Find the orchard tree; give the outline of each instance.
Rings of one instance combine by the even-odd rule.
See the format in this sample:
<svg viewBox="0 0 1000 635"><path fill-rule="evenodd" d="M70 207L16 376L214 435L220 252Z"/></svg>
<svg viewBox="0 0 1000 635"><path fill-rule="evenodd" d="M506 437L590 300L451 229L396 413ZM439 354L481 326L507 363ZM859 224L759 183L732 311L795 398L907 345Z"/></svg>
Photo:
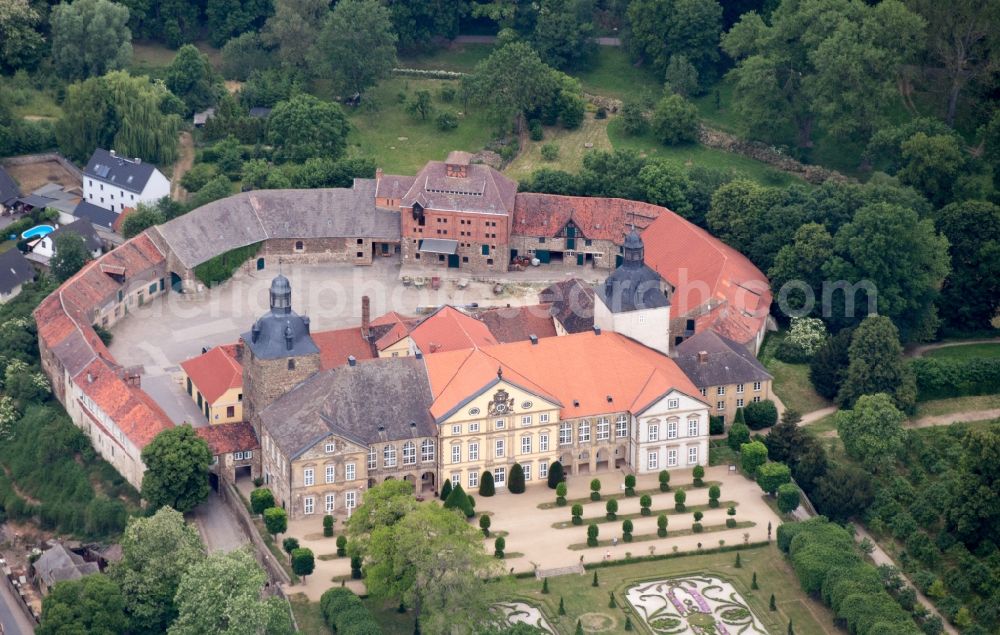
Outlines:
<svg viewBox="0 0 1000 635"><path fill-rule="evenodd" d="M874 315L866 318L853 332L849 349L849 363L845 377L837 396L837 401L841 407L851 408L861 396L879 393L885 393L891 395L897 407L906 412L914 408L916 397L915 379L904 363L897 328L887 316Z"/></svg>
<svg viewBox="0 0 1000 635"><path fill-rule="evenodd" d="M53 7L50 18L53 66L59 76L68 80L75 80L102 75L109 71L126 68L132 59L131 33L127 26L129 18L129 8L108 0L76 0L71 3L63 2Z"/></svg>
<svg viewBox="0 0 1000 635"><path fill-rule="evenodd" d="M181 577L176 596L178 615L167 631L167 635L200 635L206 633L230 633L238 623L240 632L282 635L294 633L286 602L278 597L260 598L268 578L247 547L226 553L216 552L192 565ZM309 550L298 549L293 554L293 567L296 552Z"/></svg>
<svg viewBox="0 0 1000 635"><path fill-rule="evenodd" d="M127 631L128 620L125 614L125 600L119 587L113 580L104 575L88 575L80 579L64 581L55 584L43 601L41 624L35 632L39 635L60 635L74 633L123 633Z"/></svg>
<svg viewBox="0 0 1000 635"><path fill-rule="evenodd" d="M212 454L206 441L198 436L188 423L162 431L142 450L141 457L146 467L140 492L153 510L166 505L183 513L190 511L206 500L209 494L208 472L212 459Z"/></svg>
<svg viewBox="0 0 1000 635"><path fill-rule="evenodd" d="M342 109L338 104L322 101L310 95L302 93L277 104L268 118L268 135L272 144L276 146L276 155L279 160L301 162L313 157L323 157L336 159L342 156L346 148L346 140L350 125Z"/></svg>
<svg viewBox="0 0 1000 635"><path fill-rule="evenodd" d="M205 558L200 536L194 526L186 523L182 514L165 506L150 517L138 517L130 519L121 541L122 559L108 568L108 576L121 588L130 622L129 631L139 633L165 633L176 617L175 598L181 578L191 567Z"/></svg>
<svg viewBox="0 0 1000 635"><path fill-rule="evenodd" d="M634 0L628 4L626 15L626 29L625 46L634 60L641 61L654 70L658 76L663 76L673 55L684 54L701 75L709 75L714 72L714 66L718 59L718 50L721 28L722 8L717 0Z"/></svg>
<svg viewBox="0 0 1000 635"><path fill-rule="evenodd" d="M389 10L376 0L340 0L326 19L319 39L319 52L333 78L335 89L345 96L363 92L387 76L396 64L396 36L393 31Z"/></svg>
<svg viewBox="0 0 1000 635"><path fill-rule="evenodd" d="M83 238L78 234L70 231L61 233L55 237L54 242L55 253L50 262L51 271L58 281L63 282L70 278L92 259Z"/></svg>
<svg viewBox="0 0 1000 635"><path fill-rule="evenodd" d="M841 411L836 414L838 434L844 445L845 450L849 456L862 462L869 471L876 472L891 468L894 464L894 459L902 450L906 434L902 426L906 416L896 407L891 396L882 393L860 396L852 410Z"/></svg>

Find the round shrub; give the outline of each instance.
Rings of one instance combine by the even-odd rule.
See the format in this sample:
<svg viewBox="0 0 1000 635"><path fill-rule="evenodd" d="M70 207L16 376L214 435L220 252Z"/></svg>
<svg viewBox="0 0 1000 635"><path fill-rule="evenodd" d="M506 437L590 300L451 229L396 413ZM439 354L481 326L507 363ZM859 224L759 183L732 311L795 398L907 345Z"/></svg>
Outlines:
<svg viewBox="0 0 1000 635"><path fill-rule="evenodd" d="M738 451L742 445L750 441L750 432L745 422L745 416L743 412L743 408L739 408L733 423L728 433L727 442L731 449Z"/></svg>
<svg viewBox="0 0 1000 635"><path fill-rule="evenodd" d="M778 414L776 406L772 400L764 400L757 402L752 402L745 407L745 418L747 426L753 430L759 430L764 428L768 428L776 424L778 419Z"/></svg>
<svg viewBox="0 0 1000 635"><path fill-rule="evenodd" d="M631 520L625 520L622 525L623 531L623 538L624 542L632 542L632 534L634 526Z"/></svg>
<svg viewBox="0 0 1000 635"><path fill-rule="evenodd" d="M287 554L291 554L295 549L299 548L299 542L296 538L292 537L286 537L282 542L282 548Z"/></svg>
<svg viewBox="0 0 1000 635"><path fill-rule="evenodd" d="M662 143L666 145L677 145L697 142L699 127L698 112L696 107L679 95L673 94L665 97L657 104L652 117L652 126L655 137Z"/></svg>
<svg viewBox="0 0 1000 635"><path fill-rule="evenodd" d="M694 486L699 487L703 486L703 480L705 472L704 467L700 465L696 465L693 469L692 473Z"/></svg>
<svg viewBox="0 0 1000 635"><path fill-rule="evenodd" d="M346 556L347 539L345 535L338 536L336 541L337 553L337 557L342 557Z"/></svg>
<svg viewBox="0 0 1000 635"><path fill-rule="evenodd" d="M490 532L491 520L489 516L485 514L480 516L479 525L485 537L490 537Z"/></svg>
<svg viewBox="0 0 1000 635"><path fill-rule="evenodd" d="M564 469L560 461L554 461L549 467L547 479L547 484L550 489L557 489L558 484L563 482L565 479ZM565 493L561 495L565 496Z"/></svg>
<svg viewBox="0 0 1000 635"><path fill-rule="evenodd" d="M680 512L684 512L686 508L685 502L686 500L686 495L684 490L677 490L674 495L675 505L676 511Z"/></svg>
<svg viewBox="0 0 1000 635"><path fill-rule="evenodd" d="M601 498L600 494L601 484L600 480L595 478L591 480L590 485L591 494L590 495L590 499L593 501L599 501Z"/></svg>
<svg viewBox="0 0 1000 635"><path fill-rule="evenodd" d="M442 102L449 103L453 102L456 96L456 90L454 87L445 85L441 88L439 92L439 97Z"/></svg>
<svg viewBox="0 0 1000 635"><path fill-rule="evenodd" d="M540 121L536 120L529 121L529 136L532 141L541 141L544 137L543 129Z"/></svg>
<svg viewBox="0 0 1000 635"><path fill-rule="evenodd" d="M333 537L334 517L328 514L323 516L323 533L324 537Z"/></svg>
<svg viewBox="0 0 1000 635"><path fill-rule="evenodd" d="M582 525L582 518L583 508L581 504L574 504L571 509L572 519L572 523L575 525Z"/></svg>
<svg viewBox="0 0 1000 635"><path fill-rule="evenodd" d="M659 488L661 492L669 491L670 473L666 470L661 470L658 475Z"/></svg>
<svg viewBox="0 0 1000 635"><path fill-rule="evenodd" d="M559 156L559 146L553 143L546 143L541 148L541 155L543 160L551 162L557 160Z"/></svg>
<svg viewBox="0 0 1000 635"><path fill-rule="evenodd" d="M662 538L667 536L668 519L666 514L661 513L657 517L657 535Z"/></svg>
<svg viewBox="0 0 1000 635"><path fill-rule="evenodd" d="M494 545L495 549L495 554L496 558L500 559L504 559L505 543L505 539L501 536L496 538Z"/></svg>
<svg viewBox="0 0 1000 635"><path fill-rule="evenodd" d="M273 494L269 488L257 488L251 492L250 498L251 508L254 514L262 514L266 509L274 507L275 500Z"/></svg>
<svg viewBox="0 0 1000 635"><path fill-rule="evenodd" d="M646 516L652 515L650 509L652 501L651 496L643 494L640 498L641 515Z"/></svg>
<svg viewBox="0 0 1000 635"><path fill-rule="evenodd" d="M587 545L591 547L598 546L598 540L599 530L597 525L592 523L588 526L587 535Z"/></svg>
<svg viewBox="0 0 1000 635"><path fill-rule="evenodd" d="M458 127L458 118L456 114L449 110L444 110L438 114L435 120L436 125L439 130L445 132L453 130Z"/></svg>
<svg viewBox="0 0 1000 635"><path fill-rule="evenodd" d="M564 482L560 482L556 487L556 495L557 493L556 504L562 506L566 505L567 501L566 500L567 487Z"/></svg>
<svg viewBox="0 0 1000 635"><path fill-rule="evenodd" d="M630 475L626 475L624 485L625 483L625 496L635 496L635 491L636 479L634 475L628 474Z"/></svg>
<svg viewBox="0 0 1000 635"><path fill-rule="evenodd" d="M695 533L700 533L703 531L703 527L701 523L697 522L692 524L692 531Z"/></svg>
<svg viewBox="0 0 1000 635"><path fill-rule="evenodd" d="M606 516L608 520L615 520L617 516L618 504L616 500L612 499L607 501L606 506Z"/></svg>
<svg viewBox="0 0 1000 635"><path fill-rule="evenodd" d="M604 106L598 107L595 113L595 119L602 120L607 118L607 109Z"/></svg>
<svg viewBox="0 0 1000 635"><path fill-rule="evenodd" d="M786 483L779 486L777 490L777 504L780 511L784 513L791 513L800 506L800 495L798 487L791 483Z"/></svg>
<svg viewBox="0 0 1000 635"><path fill-rule="evenodd" d="M719 499L721 495L721 491L719 485L711 485L708 492L709 500L709 504L710 508L719 508Z"/></svg>
<svg viewBox="0 0 1000 635"><path fill-rule="evenodd" d="M699 522L703 519L704 515L702 511L695 511L693 515L695 522Z"/></svg>

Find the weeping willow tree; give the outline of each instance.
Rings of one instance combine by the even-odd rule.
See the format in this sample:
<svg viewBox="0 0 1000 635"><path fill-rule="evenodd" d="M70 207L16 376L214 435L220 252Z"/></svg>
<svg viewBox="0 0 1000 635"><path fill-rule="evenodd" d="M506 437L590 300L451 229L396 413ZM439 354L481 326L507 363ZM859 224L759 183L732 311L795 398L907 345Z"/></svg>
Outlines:
<svg viewBox="0 0 1000 635"><path fill-rule="evenodd" d="M56 127L56 136L60 149L68 156L79 161L85 161L96 147L116 150L122 156L134 157L160 164L172 163L177 157L177 144L181 121L175 110L179 101L161 82L151 80L146 76L134 77L120 70L68 86L64 110L65 114Z"/></svg>

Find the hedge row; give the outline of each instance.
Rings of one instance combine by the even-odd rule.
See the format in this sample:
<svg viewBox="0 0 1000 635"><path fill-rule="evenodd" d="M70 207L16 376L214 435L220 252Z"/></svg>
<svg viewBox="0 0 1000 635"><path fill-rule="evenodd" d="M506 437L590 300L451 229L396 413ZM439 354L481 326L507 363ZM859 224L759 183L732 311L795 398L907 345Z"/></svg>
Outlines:
<svg viewBox="0 0 1000 635"><path fill-rule="evenodd" d="M912 360L909 364L916 377L919 401L935 399L988 394L994 393L1000 385L1000 358L941 359L924 357Z"/></svg>
<svg viewBox="0 0 1000 635"><path fill-rule="evenodd" d="M466 75L465 73L454 71L427 69L403 68L392 68L392 75L414 77L428 79L434 79L455 80L460 79Z"/></svg>
<svg viewBox="0 0 1000 635"><path fill-rule="evenodd" d="M210 287L229 279L242 264L257 254L262 243L256 243L237 248L218 255L195 267L194 272L196 277L204 284Z"/></svg>
<svg viewBox="0 0 1000 635"><path fill-rule="evenodd" d="M382 631L371 612L364 606L360 598L347 588L343 587L337 587L327 590L321 597L320 604L325 623L338 635L381 635Z"/></svg>
<svg viewBox="0 0 1000 635"><path fill-rule="evenodd" d="M789 556L803 590L822 599L846 625L850 633L857 635L920 635L921 631L909 615L885 589L877 569L863 561L849 532L821 515L807 521L781 524L777 530L777 546Z"/></svg>

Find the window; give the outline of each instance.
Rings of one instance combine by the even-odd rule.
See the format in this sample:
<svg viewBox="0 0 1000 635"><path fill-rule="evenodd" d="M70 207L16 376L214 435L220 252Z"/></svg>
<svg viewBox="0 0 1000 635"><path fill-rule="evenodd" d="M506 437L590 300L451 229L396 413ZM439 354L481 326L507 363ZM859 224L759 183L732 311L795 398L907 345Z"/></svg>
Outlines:
<svg viewBox="0 0 1000 635"><path fill-rule="evenodd" d="M325 468L325 482L329 484L335 482L335 465L326 465Z"/></svg>
<svg viewBox="0 0 1000 635"><path fill-rule="evenodd" d="M470 488L478 487L479 474L475 471L471 471L468 475L468 483Z"/></svg>
<svg viewBox="0 0 1000 635"><path fill-rule="evenodd" d="M369 470L373 470L377 468L376 461L376 451L374 447L369 448L369 454L368 459L367 466Z"/></svg>
<svg viewBox="0 0 1000 635"><path fill-rule="evenodd" d="M707 389L705 388L701 388L700 391L701 396L707 396Z"/></svg>
<svg viewBox="0 0 1000 635"><path fill-rule="evenodd" d="M244 459L248 460L251 459L253 454L252 451L245 451L244 454Z"/></svg>
<svg viewBox="0 0 1000 635"><path fill-rule="evenodd" d="M532 478L531 473L531 463L522 466L524 474L525 481L530 481Z"/></svg>
<svg viewBox="0 0 1000 635"><path fill-rule="evenodd" d="M717 411L721 411L720 412L725 410L725 401L717 401Z"/></svg>
<svg viewBox="0 0 1000 635"><path fill-rule="evenodd" d="M497 439L495 442L495 457L500 458L504 456L505 448L505 441L502 439Z"/></svg>
<svg viewBox="0 0 1000 635"><path fill-rule="evenodd" d="M304 249L304 242L302 241L296 241L295 243L295 247L294 247L296 251L303 251Z"/></svg>
<svg viewBox="0 0 1000 635"><path fill-rule="evenodd" d="M452 434L455 435L460 435L461 433L461 426L462 425L458 424L452 426Z"/></svg>
<svg viewBox="0 0 1000 635"><path fill-rule="evenodd" d="M726 387L724 386L718 386L717 389L717 394L718 396L722 396L726 394Z"/></svg>
<svg viewBox="0 0 1000 635"><path fill-rule="evenodd" d="M753 383L753 390L756 391L760 391L761 389L761 381L757 381Z"/></svg>
<svg viewBox="0 0 1000 635"><path fill-rule="evenodd" d="M149 293L152 294L156 293L158 285L155 281L153 284L151 284L148 290Z"/></svg>
<svg viewBox="0 0 1000 635"><path fill-rule="evenodd" d="M692 447L688 449L688 465L693 465L697 464L698 460L698 447Z"/></svg>
<svg viewBox="0 0 1000 635"><path fill-rule="evenodd" d="M456 486L460 484L461 474L456 472L451 475L451 479L453 487L454 486Z"/></svg>
<svg viewBox="0 0 1000 635"><path fill-rule="evenodd" d="M549 435L546 433L540 433L539 436L539 451L542 452L548 451L549 447Z"/></svg>
<svg viewBox="0 0 1000 635"><path fill-rule="evenodd" d="M335 450L335 444L331 442L332 443L326 443L324 447L324 449L325 453L329 454L334 452Z"/></svg>
<svg viewBox="0 0 1000 635"><path fill-rule="evenodd" d="M235 406L227 406L226 411L226 416L227 418L231 418L235 417Z"/></svg>
<svg viewBox="0 0 1000 635"><path fill-rule="evenodd" d="M348 510L356 508L356 492L351 491L345 494L345 505Z"/></svg>
<svg viewBox="0 0 1000 635"><path fill-rule="evenodd" d="M435 457L435 449L434 442L428 439L421 442L421 461L426 462L433 461Z"/></svg>
<svg viewBox="0 0 1000 635"><path fill-rule="evenodd" d="M495 429L499 430L505 428L505 420L503 419L497 419L495 422Z"/></svg>
<svg viewBox="0 0 1000 635"><path fill-rule="evenodd" d="M303 501L304 512L306 515L310 515L314 513L314 497L310 496L304 498Z"/></svg>
<svg viewBox="0 0 1000 635"><path fill-rule="evenodd" d="M564 422L560 423L559 434L559 445L567 445L572 443L572 424Z"/></svg>
<svg viewBox="0 0 1000 635"><path fill-rule="evenodd" d="M754 396L753 398L753 402L756 403L760 401L762 397L758 396Z"/></svg>
<svg viewBox="0 0 1000 635"><path fill-rule="evenodd" d="M392 445L385 445L383 451L383 463L384 467L388 468L396 466L396 448Z"/></svg>
<svg viewBox="0 0 1000 635"><path fill-rule="evenodd" d="M498 467L494 469L494 482L497 487L504 486L505 484L505 478L506 472L505 467Z"/></svg>
<svg viewBox="0 0 1000 635"><path fill-rule="evenodd" d="M335 508L335 494L326 494L324 498L324 507L325 513L329 514L334 512Z"/></svg>
<svg viewBox="0 0 1000 635"><path fill-rule="evenodd" d="M314 468L305 468L303 472L304 482L304 486L310 486L314 484Z"/></svg>
<svg viewBox="0 0 1000 635"><path fill-rule="evenodd" d="M479 432L480 428L480 426L479 422L470 422L469 425L469 432L471 433L475 433Z"/></svg>
<svg viewBox="0 0 1000 635"><path fill-rule="evenodd" d="M744 406L744 399L740 398L739 397L736 401L736 408L740 408Z"/></svg>
<svg viewBox="0 0 1000 635"><path fill-rule="evenodd" d="M699 421L696 419L688 419L688 436L691 437L698 436L699 432Z"/></svg>
<svg viewBox="0 0 1000 635"><path fill-rule="evenodd" d="M667 467L675 467L677 464L677 449L667 449Z"/></svg>
<svg viewBox="0 0 1000 635"><path fill-rule="evenodd" d="M532 424L532 416L530 415L525 415L521 417L521 425L524 426L528 426Z"/></svg>
<svg viewBox="0 0 1000 635"><path fill-rule="evenodd" d="M468 445L468 461L477 461L479 456L479 442L470 442Z"/></svg>
<svg viewBox="0 0 1000 635"><path fill-rule="evenodd" d="M293 359L288 359L287 364L287 369L290 370L294 370L295 368L295 360Z"/></svg>
<svg viewBox="0 0 1000 635"><path fill-rule="evenodd" d="M234 455L234 460L243 460L243 452L235 452Z"/></svg>
<svg viewBox="0 0 1000 635"><path fill-rule="evenodd" d="M624 438L628 436L628 428L627 419L626 415L619 415L616 420L616 438Z"/></svg>
<svg viewBox="0 0 1000 635"><path fill-rule="evenodd" d="M667 439L673 439L677 438L677 421L670 421L667 425Z"/></svg>
<svg viewBox="0 0 1000 635"><path fill-rule="evenodd" d="M744 392L744 385L745 384L741 383L736 385L736 393L739 394L743 394Z"/></svg>
<svg viewBox="0 0 1000 635"><path fill-rule="evenodd" d="M668 409L677 409L679 406L679 400L677 399L668 399L667 406Z"/></svg>
<svg viewBox="0 0 1000 635"><path fill-rule="evenodd" d="M647 431L647 441L658 441L658 425L654 424L649 424Z"/></svg>
<svg viewBox="0 0 1000 635"><path fill-rule="evenodd" d="M596 433L596 438L598 441L607 440L610 438L610 421L606 418L601 418L597 420Z"/></svg>
<svg viewBox="0 0 1000 635"><path fill-rule="evenodd" d="M539 415L539 422L542 423L548 423L550 419L550 417L548 413L543 413Z"/></svg>
<svg viewBox="0 0 1000 635"><path fill-rule="evenodd" d="M547 478L548 469L548 465L547 461L541 461L539 464L539 478Z"/></svg>
<svg viewBox="0 0 1000 635"><path fill-rule="evenodd" d="M649 452L647 458L647 465L648 469L658 469L658 452Z"/></svg>
<svg viewBox="0 0 1000 635"><path fill-rule="evenodd" d="M521 454L530 454L532 451L532 436L523 436L521 439Z"/></svg>
<svg viewBox="0 0 1000 635"><path fill-rule="evenodd" d="M451 448L451 463L455 464L461 462L461 444L454 444Z"/></svg>
<svg viewBox="0 0 1000 635"><path fill-rule="evenodd" d="M416 462L416 447L414 443L408 440L403 447L403 465L414 465Z"/></svg>
<svg viewBox="0 0 1000 635"><path fill-rule="evenodd" d="M356 476L356 467L354 463L349 463L345 465L345 480L350 481L355 480Z"/></svg>
<svg viewBox="0 0 1000 635"><path fill-rule="evenodd" d="M590 442L590 421L583 421L579 423L578 432L578 438L579 442Z"/></svg>

